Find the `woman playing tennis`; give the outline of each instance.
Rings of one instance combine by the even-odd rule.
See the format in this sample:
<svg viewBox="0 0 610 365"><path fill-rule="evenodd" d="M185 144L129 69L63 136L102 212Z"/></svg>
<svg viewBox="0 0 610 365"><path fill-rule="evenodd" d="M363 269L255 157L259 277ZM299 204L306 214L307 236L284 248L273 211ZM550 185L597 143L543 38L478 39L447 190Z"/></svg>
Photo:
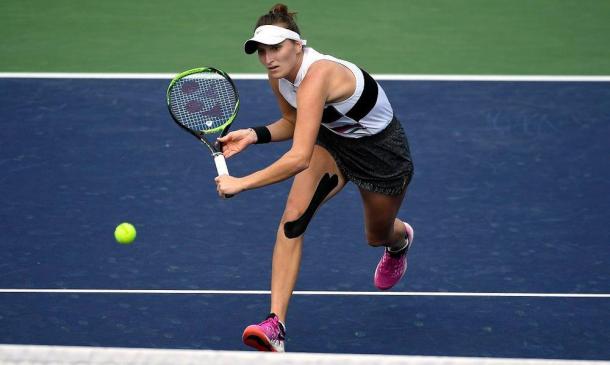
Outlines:
<svg viewBox="0 0 610 365"><path fill-rule="evenodd" d="M220 139L225 157L230 157L242 151L249 145L292 139L292 146L286 153L268 167L241 178L225 175L215 178L219 195L234 194L268 185L295 177L278 228L272 263L271 299L270 314L264 322L246 327L243 336L244 343L262 351L283 352L286 333L285 321L288 306L298 275L304 234L308 223L318 207L339 192L349 180L359 188L364 208L366 239L370 246L386 248L374 274L374 284L381 290L389 289L403 277L407 267L406 256L413 239L413 228L396 217L413 173L413 166L406 136L381 86L367 73L352 63L319 53L306 45L294 20L294 13L289 13L285 5L279 4L258 19L253 37L244 44L246 54L257 53L260 62L267 70L270 85L277 99L282 117L267 126L234 131Z"/></svg>

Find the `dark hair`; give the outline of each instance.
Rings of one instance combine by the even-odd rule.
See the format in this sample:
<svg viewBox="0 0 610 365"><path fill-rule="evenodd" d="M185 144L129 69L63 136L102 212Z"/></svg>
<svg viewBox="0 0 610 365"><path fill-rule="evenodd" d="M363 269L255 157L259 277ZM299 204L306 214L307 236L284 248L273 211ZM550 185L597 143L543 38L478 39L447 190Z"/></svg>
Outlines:
<svg viewBox="0 0 610 365"><path fill-rule="evenodd" d="M288 12L288 9L286 5L279 3L272 7L270 11L259 18L256 24L255 29L263 25L273 25L282 26L290 30L300 34L299 28L295 21L296 12Z"/></svg>

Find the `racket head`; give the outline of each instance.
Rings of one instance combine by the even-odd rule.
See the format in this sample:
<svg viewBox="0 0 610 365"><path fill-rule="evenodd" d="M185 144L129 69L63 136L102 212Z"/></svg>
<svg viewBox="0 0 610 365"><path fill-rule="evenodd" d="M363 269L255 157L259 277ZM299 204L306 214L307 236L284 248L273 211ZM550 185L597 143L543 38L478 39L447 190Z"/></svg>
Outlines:
<svg viewBox="0 0 610 365"><path fill-rule="evenodd" d="M222 70L212 67L201 67L185 71L177 75L169 84L166 94L168 110L176 123L196 136L201 137L207 134L219 133L223 135L236 117L239 109L239 97L237 89L232 79Z"/></svg>

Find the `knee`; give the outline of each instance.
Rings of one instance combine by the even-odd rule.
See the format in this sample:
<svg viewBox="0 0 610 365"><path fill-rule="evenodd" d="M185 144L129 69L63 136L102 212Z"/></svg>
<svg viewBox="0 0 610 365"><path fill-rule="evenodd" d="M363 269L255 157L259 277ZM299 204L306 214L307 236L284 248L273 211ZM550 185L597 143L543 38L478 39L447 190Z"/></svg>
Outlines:
<svg viewBox="0 0 610 365"><path fill-rule="evenodd" d="M293 239L303 235L307 227L309 220L304 215L305 210L301 208L288 204L284 211L280 224L278 234L283 236L289 239Z"/></svg>
<svg viewBox="0 0 610 365"><path fill-rule="evenodd" d="M304 209L291 204L289 203L286 207L283 214L281 222L283 224L287 222L290 222L298 220L304 213Z"/></svg>

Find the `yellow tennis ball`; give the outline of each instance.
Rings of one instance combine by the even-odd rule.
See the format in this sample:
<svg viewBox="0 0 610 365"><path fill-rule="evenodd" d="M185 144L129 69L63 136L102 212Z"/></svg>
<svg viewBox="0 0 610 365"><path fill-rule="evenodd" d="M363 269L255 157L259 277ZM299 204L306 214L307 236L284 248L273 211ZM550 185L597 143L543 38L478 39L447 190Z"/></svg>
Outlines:
<svg viewBox="0 0 610 365"><path fill-rule="evenodd" d="M125 222L118 225L115 230L114 235L117 242L121 244L129 244L133 242L136 237L136 230L134 226L129 223Z"/></svg>

